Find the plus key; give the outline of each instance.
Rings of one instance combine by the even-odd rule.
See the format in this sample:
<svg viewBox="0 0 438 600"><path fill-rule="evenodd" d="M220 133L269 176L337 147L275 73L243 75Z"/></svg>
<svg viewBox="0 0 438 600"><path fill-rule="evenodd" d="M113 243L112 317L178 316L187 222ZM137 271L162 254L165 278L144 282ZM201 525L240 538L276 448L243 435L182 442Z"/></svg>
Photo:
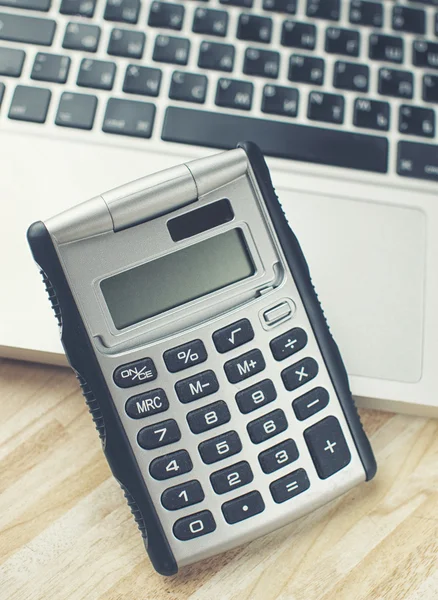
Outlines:
<svg viewBox="0 0 438 600"><path fill-rule="evenodd" d="M337 418L333 416L329 416L304 431L304 437L319 477L325 479L331 476L348 465L351 460L351 454L346 441L339 422Z"/></svg>

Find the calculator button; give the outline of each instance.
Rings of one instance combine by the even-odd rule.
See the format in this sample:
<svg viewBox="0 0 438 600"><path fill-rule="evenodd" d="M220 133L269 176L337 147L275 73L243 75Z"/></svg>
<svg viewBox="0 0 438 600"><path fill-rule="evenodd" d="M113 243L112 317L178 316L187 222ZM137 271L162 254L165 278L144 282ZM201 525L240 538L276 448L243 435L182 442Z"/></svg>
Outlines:
<svg viewBox="0 0 438 600"><path fill-rule="evenodd" d="M261 494L257 491L253 491L249 493L224 503L222 506L222 511L228 524L234 524L263 512L265 505Z"/></svg>
<svg viewBox="0 0 438 600"><path fill-rule="evenodd" d="M246 379L251 376L265 369L266 365L262 354L259 349L255 349L225 363L224 369L228 379L231 383L236 383Z"/></svg>
<svg viewBox="0 0 438 600"><path fill-rule="evenodd" d="M263 318L265 322L268 326L271 326L290 317L294 311L295 307L294 303L290 304L288 301L283 301L283 302L267 310L263 314Z"/></svg>
<svg viewBox="0 0 438 600"><path fill-rule="evenodd" d="M165 352L163 357L167 368L172 373L177 372L206 361L207 357L207 353L204 345L201 340L195 340L169 350Z"/></svg>
<svg viewBox="0 0 438 600"><path fill-rule="evenodd" d="M304 436L312 458L319 476L322 479L326 479L343 468L348 465L351 459L351 455L338 420L333 416L329 416L304 431Z"/></svg>
<svg viewBox="0 0 438 600"><path fill-rule="evenodd" d="M212 429L230 421L231 417L227 404L223 401L219 401L187 413L187 421L192 432L196 434Z"/></svg>
<svg viewBox="0 0 438 600"><path fill-rule="evenodd" d="M275 400L277 395L275 388L271 380L266 379L241 391L236 394L236 399L240 412L246 414Z"/></svg>
<svg viewBox="0 0 438 600"><path fill-rule="evenodd" d="M143 448L149 450L165 446L178 441L181 439L181 433L177 423L174 419L169 419L164 421L145 427L138 432L137 439L139 445Z"/></svg>
<svg viewBox="0 0 438 600"><path fill-rule="evenodd" d="M305 491L310 487L310 483L306 471L301 468L271 483L270 486L271 493L273 498L276 503L282 503L296 496Z"/></svg>
<svg viewBox="0 0 438 600"><path fill-rule="evenodd" d="M278 362L294 354L302 349L306 346L308 338L306 332L302 329L297 327L273 339L270 343L271 350L274 357Z"/></svg>
<svg viewBox="0 0 438 600"><path fill-rule="evenodd" d="M299 452L295 442L292 439L288 439L260 453L258 458L263 472L267 474L271 473L297 460L299 456Z"/></svg>
<svg viewBox="0 0 438 600"><path fill-rule="evenodd" d="M219 388L219 384L213 371L208 370L180 381L175 384L175 389L179 399L182 403L187 403L209 395L215 393Z"/></svg>
<svg viewBox="0 0 438 600"><path fill-rule="evenodd" d="M281 376L286 389L290 391L294 390L305 384L317 376L319 368L317 362L312 358L306 358L288 367L282 371Z"/></svg>
<svg viewBox="0 0 438 600"><path fill-rule="evenodd" d="M223 494L245 485L253 481L253 474L248 462L242 461L214 473L210 475L210 480L214 491L218 494Z"/></svg>
<svg viewBox="0 0 438 600"><path fill-rule="evenodd" d="M131 418L138 419L154 415L166 411L169 407L168 399L163 389L158 388L132 397L127 400L125 407L126 412Z"/></svg>
<svg viewBox="0 0 438 600"><path fill-rule="evenodd" d="M286 430L288 426L288 422L284 413L281 409L277 409L247 424L248 433L252 442L258 444Z"/></svg>
<svg viewBox="0 0 438 600"><path fill-rule="evenodd" d="M185 473L189 472L194 468L190 456L186 450L180 450L175 452L174 452L158 457L151 462L149 469L150 473L155 479L164 480L178 476Z"/></svg>
<svg viewBox="0 0 438 600"><path fill-rule="evenodd" d="M238 434L234 431L230 431L210 439L199 444L199 452L204 463L211 464L238 453L242 450L242 445Z"/></svg>
<svg viewBox="0 0 438 600"><path fill-rule="evenodd" d="M236 322L213 333L213 341L219 353L223 353L227 352L253 339L254 337L254 331L248 319L243 319Z"/></svg>
<svg viewBox="0 0 438 600"><path fill-rule="evenodd" d="M212 532L216 529L216 524L211 511L205 510L179 519L173 526L173 532L176 538L183 541L187 541Z"/></svg>
<svg viewBox="0 0 438 600"><path fill-rule="evenodd" d="M202 502L205 497L201 484L196 480L192 480L187 482L174 486L165 490L161 496L161 504L168 510L176 510Z"/></svg>
<svg viewBox="0 0 438 600"><path fill-rule="evenodd" d="M323 387L318 387L296 399L291 403L297 419L301 421L315 414L327 406L329 399L329 393Z"/></svg>
<svg viewBox="0 0 438 600"><path fill-rule="evenodd" d="M113 376L114 381L118 387L126 388L138 385L157 378L157 372L154 363L151 358L146 358L125 364L115 369Z"/></svg>

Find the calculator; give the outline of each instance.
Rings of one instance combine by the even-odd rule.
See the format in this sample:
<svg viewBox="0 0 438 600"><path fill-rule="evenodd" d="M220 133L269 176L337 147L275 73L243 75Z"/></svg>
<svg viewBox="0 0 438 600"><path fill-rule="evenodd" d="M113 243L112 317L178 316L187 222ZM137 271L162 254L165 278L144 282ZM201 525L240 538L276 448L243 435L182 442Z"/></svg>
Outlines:
<svg viewBox="0 0 438 600"><path fill-rule="evenodd" d="M28 239L55 313L68 360L75 371L113 473L120 484L136 520L154 568L163 575L174 575L180 568L264 535L317 508L376 474L375 459L357 413L340 353L329 331L302 252L277 199L264 158L256 145L241 142L236 148L174 167L109 191L29 228Z"/></svg>

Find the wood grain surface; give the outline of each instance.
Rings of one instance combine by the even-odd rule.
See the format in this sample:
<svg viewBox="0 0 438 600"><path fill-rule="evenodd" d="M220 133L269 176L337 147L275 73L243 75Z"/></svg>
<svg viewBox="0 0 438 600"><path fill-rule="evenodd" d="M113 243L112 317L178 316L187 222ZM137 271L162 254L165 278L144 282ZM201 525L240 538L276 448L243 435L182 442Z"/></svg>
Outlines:
<svg viewBox="0 0 438 600"><path fill-rule="evenodd" d="M118 484L113 479L102 452L99 440L72 373L64 368L35 365L3 360L0 368L0 600L233 600L438 600L438 420L360 410L364 426L371 439L379 467L375 481L357 487L339 499L280 530L237 549L184 569L175 577L163 578L154 572L145 553L141 538Z"/></svg>

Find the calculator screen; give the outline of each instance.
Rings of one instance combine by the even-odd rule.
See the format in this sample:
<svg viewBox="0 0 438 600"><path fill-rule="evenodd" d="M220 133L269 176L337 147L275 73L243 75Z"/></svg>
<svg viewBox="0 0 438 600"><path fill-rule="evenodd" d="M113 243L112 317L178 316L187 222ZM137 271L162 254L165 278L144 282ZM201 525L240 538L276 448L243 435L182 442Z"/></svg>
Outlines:
<svg viewBox="0 0 438 600"><path fill-rule="evenodd" d="M101 289L116 328L121 329L242 280L254 274L255 268L248 250L243 233L240 229L233 229L223 233L106 279L101 282Z"/></svg>

